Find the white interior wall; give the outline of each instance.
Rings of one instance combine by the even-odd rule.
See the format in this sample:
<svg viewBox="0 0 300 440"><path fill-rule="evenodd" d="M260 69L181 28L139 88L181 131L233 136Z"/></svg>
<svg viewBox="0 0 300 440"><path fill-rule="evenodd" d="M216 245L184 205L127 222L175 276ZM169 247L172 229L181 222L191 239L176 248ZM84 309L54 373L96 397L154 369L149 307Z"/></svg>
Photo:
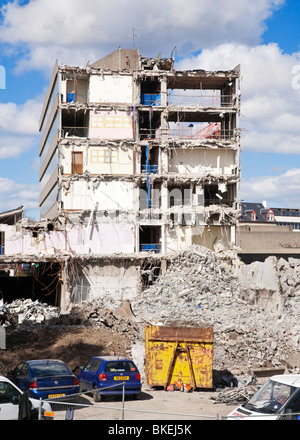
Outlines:
<svg viewBox="0 0 300 440"><path fill-rule="evenodd" d="M169 172L184 174L191 173L196 174L201 174L208 169L215 174L223 174L231 175L234 164L234 154L233 150L225 149L215 149L217 150L210 149L196 148L194 149L190 148L188 149L177 149L172 150L172 156L169 161Z"/></svg>
<svg viewBox="0 0 300 440"><path fill-rule="evenodd" d="M118 181L98 181L94 183L88 180L81 179L68 182L67 188L69 189L63 188L61 192L61 201L62 199L64 209L71 210L82 210L93 209L96 203L98 204L98 211L106 211L112 210L129 211L133 210L134 206L133 193L134 195L134 182Z"/></svg>
<svg viewBox="0 0 300 440"><path fill-rule="evenodd" d="M94 74L90 75L89 88L89 103L114 103L133 104L133 80L132 76L105 75L97 75Z"/></svg>
<svg viewBox="0 0 300 440"><path fill-rule="evenodd" d="M65 145L61 147L62 155L62 162L64 169L64 174L71 174L72 160L72 151L79 151L83 152L83 172L88 171L92 174L117 174L121 175L128 174L133 174L133 152L131 147L125 148L127 147L122 148L107 146L89 146L87 149L87 144L85 143L78 146Z"/></svg>

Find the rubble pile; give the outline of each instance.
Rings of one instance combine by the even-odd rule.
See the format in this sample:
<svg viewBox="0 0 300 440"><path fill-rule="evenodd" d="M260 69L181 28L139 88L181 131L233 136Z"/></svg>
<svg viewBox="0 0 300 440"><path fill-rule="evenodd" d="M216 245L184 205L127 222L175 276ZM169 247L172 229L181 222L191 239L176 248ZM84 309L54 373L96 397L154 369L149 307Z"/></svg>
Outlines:
<svg viewBox="0 0 300 440"><path fill-rule="evenodd" d="M144 332L144 327L143 323L135 322L127 317L117 313L118 309L107 308L107 303L100 298L95 298L93 301L85 303L79 306L78 305L74 305L68 314L62 314L58 317L54 319L51 319L51 325L62 326L64 327L73 325L97 328L105 328L110 329L116 333L125 334L132 343L139 341Z"/></svg>
<svg viewBox="0 0 300 440"><path fill-rule="evenodd" d="M195 326L196 325L208 325L214 327L214 368L221 370L226 369L247 373L249 369L260 367L277 367L284 366L292 372L300 372L299 316L297 310L291 310L290 302L286 296L278 308L274 303L271 309L266 303L253 300L253 295L261 295L261 289L253 287L249 289L246 285L241 284L234 268L235 261L224 255L217 254L204 247L193 246L172 260L170 266L166 272L155 284L145 291L137 300L132 302L132 310L136 316L142 316L145 320L154 324ZM276 298L272 289L270 296L272 300ZM277 292L280 301L283 293ZM281 270L283 276L283 265L281 261ZM263 288L266 299L268 293Z"/></svg>
<svg viewBox="0 0 300 440"><path fill-rule="evenodd" d="M58 317L60 313L59 307L52 306L46 303L42 303L37 300L33 301L30 299L17 299L10 303L6 303L0 306L0 317L2 321L2 325L5 326L12 324L24 324L28 322L35 323L41 323L50 319Z"/></svg>

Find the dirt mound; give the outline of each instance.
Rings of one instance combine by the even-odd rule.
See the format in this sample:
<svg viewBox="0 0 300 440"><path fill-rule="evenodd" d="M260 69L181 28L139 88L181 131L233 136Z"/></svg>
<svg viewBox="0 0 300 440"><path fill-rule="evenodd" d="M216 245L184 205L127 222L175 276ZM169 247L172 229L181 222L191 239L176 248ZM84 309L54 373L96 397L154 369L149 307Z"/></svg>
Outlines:
<svg viewBox="0 0 300 440"><path fill-rule="evenodd" d="M0 350L0 373L6 375L8 370L14 368L21 362L25 360L35 359L56 358L65 361L75 373L78 366L85 364L91 356L98 355L130 355L130 349L131 343L125 334L121 334L109 328L104 328L77 326L46 326L36 328L32 325L30 329L6 327L6 350Z"/></svg>

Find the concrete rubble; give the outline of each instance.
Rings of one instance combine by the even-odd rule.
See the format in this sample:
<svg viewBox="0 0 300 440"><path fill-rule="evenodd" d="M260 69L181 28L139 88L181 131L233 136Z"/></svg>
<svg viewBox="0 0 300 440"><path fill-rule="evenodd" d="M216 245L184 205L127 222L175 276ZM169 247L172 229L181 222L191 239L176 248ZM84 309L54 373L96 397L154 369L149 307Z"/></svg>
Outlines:
<svg viewBox="0 0 300 440"><path fill-rule="evenodd" d="M166 273L159 280L132 303L132 309L135 315L155 324L172 325L210 325L214 327L214 368L220 370L228 369L239 374L248 374L248 369L260 367L279 367L284 366L291 372L300 372L300 363L299 310L298 306L300 298L298 271L300 267L300 260L291 259L287 262L271 257L264 263L254 263L247 266L247 272L264 273L264 268L272 269L273 281L270 289L265 284L265 280L255 280L254 275L251 283L243 277L244 265L240 265L234 254L224 253L217 254L203 247L194 246L173 259Z"/></svg>
<svg viewBox="0 0 300 440"><path fill-rule="evenodd" d="M223 252L217 253L200 246L193 246L187 250L173 257L167 269L154 284L142 292L131 302L121 302L112 297L96 298L92 301L81 305L73 305L67 314L60 314L57 308L29 300L18 300L4 305L11 315L18 315L18 321L24 325L52 325L64 327L76 325L108 328L115 332L126 335L132 346L131 355L138 360L139 368L143 370L144 354L144 324L196 326L201 325L214 326L214 372L230 372L234 377L242 378L249 375L249 371L260 368L284 368L287 372L300 373L300 338L299 334L300 296L300 260L291 258L287 261L270 256L264 263L257 262L247 265L241 264L235 253Z"/></svg>
<svg viewBox="0 0 300 440"><path fill-rule="evenodd" d="M57 318L60 314L60 308L49 305L46 303L42 303L37 300L33 301L30 299L17 299L10 303L6 303L0 306L0 316L3 326L7 326L11 324L41 323L53 318Z"/></svg>

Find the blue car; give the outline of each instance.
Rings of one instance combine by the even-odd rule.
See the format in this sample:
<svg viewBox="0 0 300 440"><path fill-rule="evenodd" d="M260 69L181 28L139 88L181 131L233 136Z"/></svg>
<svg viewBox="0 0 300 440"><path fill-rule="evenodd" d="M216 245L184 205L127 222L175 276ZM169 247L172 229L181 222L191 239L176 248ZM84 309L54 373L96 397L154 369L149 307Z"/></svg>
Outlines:
<svg viewBox="0 0 300 440"><path fill-rule="evenodd" d="M135 399L140 394L142 385L141 384L141 377L137 367L136 366L133 361L124 357L114 356L96 356L91 358L85 366L80 368L78 375L81 391L89 391L93 393L94 400L97 402L101 401L103 396L112 395L122 395L123 391L123 383L125 383L125 396L131 395Z"/></svg>
<svg viewBox="0 0 300 440"><path fill-rule="evenodd" d="M79 380L72 372L70 368L61 360L46 359L44 360L31 360L20 363L13 371L9 371L7 377L24 392L30 397L37 399L48 399L73 395L79 392Z"/></svg>

